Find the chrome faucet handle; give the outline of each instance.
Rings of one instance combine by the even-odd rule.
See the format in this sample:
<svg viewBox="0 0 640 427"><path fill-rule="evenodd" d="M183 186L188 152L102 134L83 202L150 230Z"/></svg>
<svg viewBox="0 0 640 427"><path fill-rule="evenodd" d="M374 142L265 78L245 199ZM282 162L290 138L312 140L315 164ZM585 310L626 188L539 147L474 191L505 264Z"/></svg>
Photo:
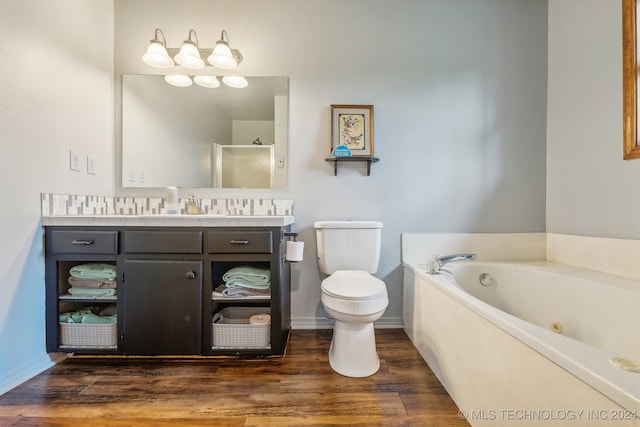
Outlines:
<svg viewBox="0 0 640 427"><path fill-rule="evenodd" d="M440 269L441 265L437 255L433 255L432 258L427 261L426 268L427 273L434 274L436 274Z"/></svg>
<svg viewBox="0 0 640 427"><path fill-rule="evenodd" d="M444 265L452 262L464 260L473 260L476 258L476 254L470 253L462 253L460 254L455 254L451 255L441 256L434 255L427 263L426 269L428 273L433 274L437 274Z"/></svg>
<svg viewBox="0 0 640 427"><path fill-rule="evenodd" d="M190 194L187 203L186 202L187 214L193 215L202 214L202 211L200 207L196 202L195 197L194 195Z"/></svg>

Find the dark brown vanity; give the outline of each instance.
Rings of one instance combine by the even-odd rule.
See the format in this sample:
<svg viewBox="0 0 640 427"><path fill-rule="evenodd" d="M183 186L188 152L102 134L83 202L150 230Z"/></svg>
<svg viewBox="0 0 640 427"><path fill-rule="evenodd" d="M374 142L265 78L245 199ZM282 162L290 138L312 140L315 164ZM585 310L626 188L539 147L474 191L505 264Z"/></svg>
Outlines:
<svg viewBox="0 0 640 427"><path fill-rule="evenodd" d="M117 219L113 225L100 225L85 221L85 225L63 225L54 220L45 222L47 351L103 355L185 355L204 356L227 355L265 356L284 354L290 328L290 264L284 260L285 242L290 234L292 220L264 219L252 222L247 219L221 218L210 221L186 219L172 224L140 218L128 220ZM98 296L70 295L69 272L71 268L93 263L111 265L116 273L115 295ZM257 296L228 297L214 291L224 282L223 276L232 269L243 266L268 271L270 278L270 289ZM88 309L98 312L111 310L117 314L115 323L108 324L60 323L60 314ZM269 314L271 323L252 324L247 317L256 313Z"/></svg>

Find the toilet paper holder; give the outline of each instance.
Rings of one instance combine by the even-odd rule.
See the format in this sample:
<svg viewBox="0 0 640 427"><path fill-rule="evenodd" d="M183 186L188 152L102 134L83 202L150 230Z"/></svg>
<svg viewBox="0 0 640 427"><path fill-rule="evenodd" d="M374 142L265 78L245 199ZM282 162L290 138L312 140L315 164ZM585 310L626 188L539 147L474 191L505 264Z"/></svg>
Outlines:
<svg viewBox="0 0 640 427"><path fill-rule="evenodd" d="M297 241L298 233L296 232L283 232L283 239L286 239L285 244L285 249L282 257L285 262L292 263L302 261L303 255L304 242Z"/></svg>

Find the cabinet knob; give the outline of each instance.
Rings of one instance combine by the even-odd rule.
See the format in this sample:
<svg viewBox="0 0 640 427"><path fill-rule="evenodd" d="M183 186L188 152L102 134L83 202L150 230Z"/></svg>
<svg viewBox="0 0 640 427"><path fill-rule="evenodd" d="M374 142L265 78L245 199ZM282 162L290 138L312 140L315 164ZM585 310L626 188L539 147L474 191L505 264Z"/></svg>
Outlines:
<svg viewBox="0 0 640 427"><path fill-rule="evenodd" d="M195 279L196 277L196 273L193 271L188 271L186 274L186 278L189 279Z"/></svg>

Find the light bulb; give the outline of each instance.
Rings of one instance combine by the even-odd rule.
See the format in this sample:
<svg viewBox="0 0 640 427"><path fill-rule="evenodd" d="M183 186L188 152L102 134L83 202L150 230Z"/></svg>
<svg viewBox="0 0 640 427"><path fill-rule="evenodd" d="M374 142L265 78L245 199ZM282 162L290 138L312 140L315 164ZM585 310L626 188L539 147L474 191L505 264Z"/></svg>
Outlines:
<svg viewBox="0 0 640 427"><path fill-rule="evenodd" d="M170 57L167 52L165 47L160 41L156 40L152 40L146 52L142 57L143 62L148 65L153 67L160 68L166 68L170 67L174 65L174 61Z"/></svg>
<svg viewBox="0 0 640 427"><path fill-rule="evenodd" d="M234 88L244 88L248 86L248 82L245 77L241 76L224 76L222 79L223 83L228 86Z"/></svg>
<svg viewBox="0 0 640 427"><path fill-rule="evenodd" d="M182 74L175 74L173 75L166 75L164 78L165 81L171 85L178 87L186 87L191 86L193 82L189 76Z"/></svg>
<svg viewBox="0 0 640 427"><path fill-rule="evenodd" d="M213 50L211 54L208 58L208 62L212 65L219 68L224 69L233 69L238 65L234 58L227 42L223 40L219 40Z"/></svg>
<svg viewBox="0 0 640 427"><path fill-rule="evenodd" d="M198 75L193 78L194 82L200 86L207 88L216 88L220 86L220 83L215 76Z"/></svg>
<svg viewBox="0 0 640 427"><path fill-rule="evenodd" d="M189 69L199 69L204 68L205 64L201 57L199 52L195 44L187 39L183 44L178 54L174 58L177 63L182 66Z"/></svg>

